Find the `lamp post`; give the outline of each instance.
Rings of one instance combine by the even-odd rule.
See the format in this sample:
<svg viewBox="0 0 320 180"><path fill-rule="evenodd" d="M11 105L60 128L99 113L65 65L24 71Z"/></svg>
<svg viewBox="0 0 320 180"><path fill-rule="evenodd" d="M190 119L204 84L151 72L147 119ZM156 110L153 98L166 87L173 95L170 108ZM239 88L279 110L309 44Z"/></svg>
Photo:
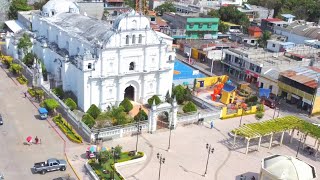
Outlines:
<svg viewBox="0 0 320 180"><path fill-rule="evenodd" d="M298 156L301 144L301 141L305 139L307 137L303 134L301 134L299 139L299 143L298 148L296 154L296 159ZM299 136L299 130L297 133L297 136Z"/></svg>
<svg viewBox="0 0 320 180"><path fill-rule="evenodd" d="M214 152L214 148L212 147L210 147L212 146L207 143L206 146L206 148L208 151L207 161L206 166L205 172L203 176L206 176L207 172L208 163L209 161L210 154Z"/></svg>
<svg viewBox="0 0 320 180"><path fill-rule="evenodd" d="M113 155L113 165L115 165L116 161L116 154L114 146L113 148L112 146L111 151ZM112 180L116 179L114 178L115 174L115 168L111 168L113 169L112 177L111 180Z"/></svg>
<svg viewBox="0 0 320 180"><path fill-rule="evenodd" d="M161 174L161 165L165 163L165 158L161 156L163 155L159 153L157 153L157 157L159 160L159 165L160 163L159 169L159 173L158 180L160 180Z"/></svg>
<svg viewBox="0 0 320 180"><path fill-rule="evenodd" d="M241 127L242 123L243 111L243 107L242 109L242 113L241 114L239 127Z"/></svg>
<svg viewBox="0 0 320 180"><path fill-rule="evenodd" d="M170 128L169 141L168 150L167 151L171 150L170 149L171 139L171 132L174 127L174 125L172 123L169 128Z"/></svg>
<svg viewBox="0 0 320 180"><path fill-rule="evenodd" d="M137 135L136 148L135 154L137 154L138 150L138 139L140 132L141 134L142 127L140 125L140 120L139 118L138 123L136 126L137 128Z"/></svg>

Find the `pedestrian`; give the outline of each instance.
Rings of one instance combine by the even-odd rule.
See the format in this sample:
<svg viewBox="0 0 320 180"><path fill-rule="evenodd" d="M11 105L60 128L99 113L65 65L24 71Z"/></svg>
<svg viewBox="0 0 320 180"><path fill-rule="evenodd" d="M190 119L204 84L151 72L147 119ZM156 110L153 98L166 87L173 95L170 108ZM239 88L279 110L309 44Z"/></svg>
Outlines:
<svg viewBox="0 0 320 180"><path fill-rule="evenodd" d="M25 91L24 93L24 97L26 98L27 97L27 93Z"/></svg>
<svg viewBox="0 0 320 180"><path fill-rule="evenodd" d="M255 180L255 176L252 176L251 180Z"/></svg>
<svg viewBox="0 0 320 180"><path fill-rule="evenodd" d="M35 138L35 143L38 144L39 140L37 136Z"/></svg>
<svg viewBox="0 0 320 180"><path fill-rule="evenodd" d="M211 130L214 126L214 124L213 119L210 124Z"/></svg>

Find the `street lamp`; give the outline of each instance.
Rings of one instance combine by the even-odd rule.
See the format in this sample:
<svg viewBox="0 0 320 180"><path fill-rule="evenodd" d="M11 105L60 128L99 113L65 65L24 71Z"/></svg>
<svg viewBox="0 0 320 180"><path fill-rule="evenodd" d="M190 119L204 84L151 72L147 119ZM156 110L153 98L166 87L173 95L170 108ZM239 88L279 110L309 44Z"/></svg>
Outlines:
<svg viewBox="0 0 320 180"><path fill-rule="evenodd" d="M157 153L157 157L159 160L159 165L160 163L159 169L159 173L158 180L160 180L161 170L161 165L165 163L165 158L161 156L163 155L159 153Z"/></svg>
<svg viewBox="0 0 320 180"><path fill-rule="evenodd" d="M113 147L112 146L111 151L113 155L113 165L115 165L116 161L116 155L117 155L115 151L115 148ZM113 169L112 178L110 179L114 180L115 178L114 179L115 173L115 168L115 167L111 169Z"/></svg>
<svg viewBox="0 0 320 180"><path fill-rule="evenodd" d="M137 154L138 150L138 139L140 132L141 134L142 127L140 125L140 118L138 121L138 124L136 125L137 129L137 134L136 132L137 136L136 146L136 150L135 154Z"/></svg>
<svg viewBox="0 0 320 180"><path fill-rule="evenodd" d="M170 149L171 139L171 132L173 128L174 130L174 126L172 123L169 128L170 128L169 141L168 150L167 151L171 150Z"/></svg>
<svg viewBox="0 0 320 180"><path fill-rule="evenodd" d="M206 148L208 151L207 161L206 166L205 172L203 176L206 176L207 172L208 163L209 161L210 154L214 152L214 148L212 147L210 147L212 146L207 143L206 146Z"/></svg>
<svg viewBox="0 0 320 180"><path fill-rule="evenodd" d="M299 143L296 155L296 159L298 157L299 151L300 149L301 141L305 139L307 137L303 134L301 134L299 139ZM297 136L299 136L299 130L297 133Z"/></svg>

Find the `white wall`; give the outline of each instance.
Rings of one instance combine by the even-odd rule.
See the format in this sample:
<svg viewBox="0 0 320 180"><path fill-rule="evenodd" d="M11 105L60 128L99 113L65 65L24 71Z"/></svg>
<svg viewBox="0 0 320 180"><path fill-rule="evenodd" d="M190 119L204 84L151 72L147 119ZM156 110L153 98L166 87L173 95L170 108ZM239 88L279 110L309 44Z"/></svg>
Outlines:
<svg viewBox="0 0 320 180"><path fill-rule="evenodd" d="M279 90L277 82L275 82L266 78L262 76L260 76L258 80L259 84L258 88L259 87L260 88L261 87L261 83L263 83L263 87L261 88L268 89L269 89L270 86L272 86L272 91L270 92L276 95L277 95Z"/></svg>
<svg viewBox="0 0 320 180"><path fill-rule="evenodd" d="M281 45L279 43L272 41L268 41L267 45L267 49L274 52L279 52L280 50Z"/></svg>

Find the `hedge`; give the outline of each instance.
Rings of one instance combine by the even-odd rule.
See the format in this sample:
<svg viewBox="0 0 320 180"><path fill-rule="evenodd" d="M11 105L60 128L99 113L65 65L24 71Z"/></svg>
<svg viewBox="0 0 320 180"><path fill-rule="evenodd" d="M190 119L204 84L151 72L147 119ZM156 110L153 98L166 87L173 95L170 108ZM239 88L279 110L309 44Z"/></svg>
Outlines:
<svg viewBox="0 0 320 180"><path fill-rule="evenodd" d="M27 90L29 94L31 97L35 97L35 90L31 88L27 88L29 89Z"/></svg>
<svg viewBox="0 0 320 180"><path fill-rule="evenodd" d="M16 78L18 82L22 85L29 83L28 82L27 78L26 78L22 75Z"/></svg>
<svg viewBox="0 0 320 180"><path fill-rule="evenodd" d="M183 110L184 113L193 112L197 111L197 109L194 103L190 101L188 103L184 105L182 110Z"/></svg>
<svg viewBox="0 0 320 180"><path fill-rule="evenodd" d="M83 141L81 136L77 134L70 124L68 124L66 120L63 118L62 117L60 113L59 115L54 117L53 120L59 128L67 137L70 141L77 143L82 143Z"/></svg>
<svg viewBox="0 0 320 180"><path fill-rule="evenodd" d="M64 102L70 109L72 111L76 109L77 109L77 105L75 101L72 100L74 99L68 98L64 100Z"/></svg>

